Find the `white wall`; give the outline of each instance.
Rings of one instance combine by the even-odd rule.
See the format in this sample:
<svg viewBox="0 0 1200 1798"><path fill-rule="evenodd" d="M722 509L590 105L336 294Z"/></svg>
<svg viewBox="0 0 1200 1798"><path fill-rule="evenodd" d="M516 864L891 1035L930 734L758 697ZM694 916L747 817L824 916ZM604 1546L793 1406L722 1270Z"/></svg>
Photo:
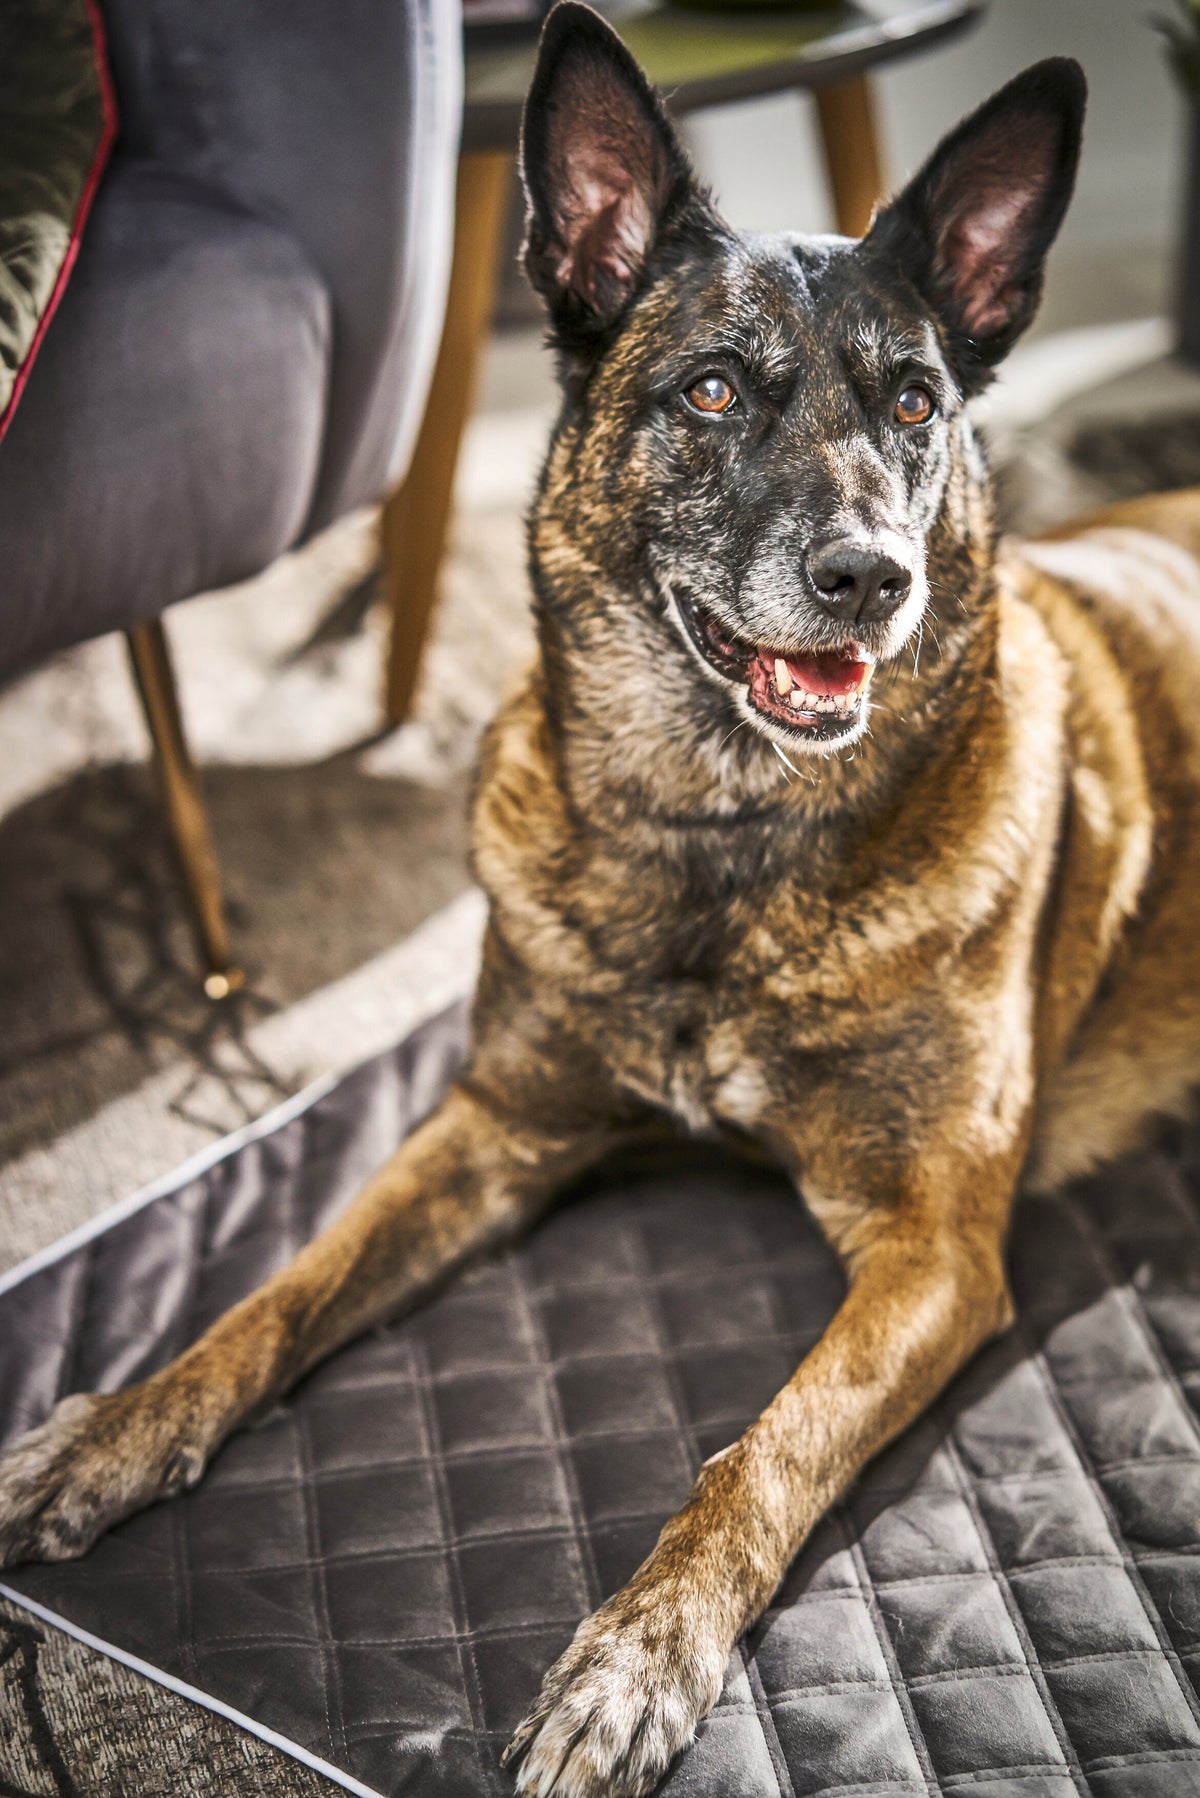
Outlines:
<svg viewBox="0 0 1200 1798"><path fill-rule="evenodd" d="M1041 329L1155 313L1169 306L1183 128L1183 106L1166 67L1160 40L1147 21L1152 11L1169 11L1174 0L1109 0L994 0L983 22L961 41L900 63L876 77L885 165L893 184L912 171L944 130L1016 71L1043 56L1064 52L1080 59L1090 82L1090 100L1084 156L1075 198L1052 259ZM693 114L686 132L697 161L730 221L747 228L819 230L832 228L811 102L787 94Z"/></svg>

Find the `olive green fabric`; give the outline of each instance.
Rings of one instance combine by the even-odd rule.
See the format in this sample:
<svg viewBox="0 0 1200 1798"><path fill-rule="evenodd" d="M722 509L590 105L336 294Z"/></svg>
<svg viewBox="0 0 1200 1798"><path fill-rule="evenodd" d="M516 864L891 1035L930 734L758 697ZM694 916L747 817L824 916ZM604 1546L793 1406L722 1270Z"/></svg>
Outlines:
<svg viewBox="0 0 1200 1798"><path fill-rule="evenodd" d="M0 8L0 432L7 422L19 391L21 372L36 346L43 318L55 301L94 169L107 150L110 128L92 16L85 0L4 0Z"/></svg>

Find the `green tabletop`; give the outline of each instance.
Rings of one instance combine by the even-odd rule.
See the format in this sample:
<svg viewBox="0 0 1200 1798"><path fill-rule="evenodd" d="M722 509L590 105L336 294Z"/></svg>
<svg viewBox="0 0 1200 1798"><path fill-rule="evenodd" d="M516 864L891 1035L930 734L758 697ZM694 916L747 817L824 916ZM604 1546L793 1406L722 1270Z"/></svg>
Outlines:
<svg viewBox="0 0 1200 1798"><path fill-rule="evenodd" d="M675 112L790 88L811 88L838 81L957 34L981 16L987 0L850 0L822 8L710 11L655 4L604 8L622 37ZM534 70L536 43L498 49L467 51L464 151L515 149L523 101Z"/></svg>

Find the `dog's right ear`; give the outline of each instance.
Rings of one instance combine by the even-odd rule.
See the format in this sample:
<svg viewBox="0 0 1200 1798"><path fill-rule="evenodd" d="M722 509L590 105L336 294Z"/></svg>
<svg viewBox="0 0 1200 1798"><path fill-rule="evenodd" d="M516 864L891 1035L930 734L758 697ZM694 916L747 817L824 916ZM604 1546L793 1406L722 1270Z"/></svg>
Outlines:
<svg viewBox="0 0 1200 1798"><path fill-rule="evenodd" d="M696 192L690 167L658 97L614 30L590 8L575 0L559 0L543 29L538 64L524 110L520 158L527 203L524 265L534 287L544 296L561 337L596 338L615 323L640 285L650 253L668 216Z"/></svg>

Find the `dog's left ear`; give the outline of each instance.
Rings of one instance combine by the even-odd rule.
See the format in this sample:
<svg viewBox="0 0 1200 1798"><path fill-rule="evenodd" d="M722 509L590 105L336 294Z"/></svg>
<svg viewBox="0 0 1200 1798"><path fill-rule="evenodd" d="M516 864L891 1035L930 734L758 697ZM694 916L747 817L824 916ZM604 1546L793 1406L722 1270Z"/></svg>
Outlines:
<svg viewBox="0 0 1200 1798"><path fill-rule="evenodd" d="M587 5L561 0L548 17L523 119L521 161L527 201L525 266L532 284L544 296L561 333L593 336L615 323L641 282L649 255L667 216L696 192L690 167L658 97L613 29Z"/></svg>
<svg viewBox="0 0 1200 1798"><path fill-rule="evenodd" d="M944 324L969 384L973 371L978 385L1032 320L1040 298L1045 258L1071 198L1080 147L1087 86L1080 66L1070 58L1050 58L1031 67L1012 80L945 138L916 177L877 217L862 247L899 265Z"/></svg>

